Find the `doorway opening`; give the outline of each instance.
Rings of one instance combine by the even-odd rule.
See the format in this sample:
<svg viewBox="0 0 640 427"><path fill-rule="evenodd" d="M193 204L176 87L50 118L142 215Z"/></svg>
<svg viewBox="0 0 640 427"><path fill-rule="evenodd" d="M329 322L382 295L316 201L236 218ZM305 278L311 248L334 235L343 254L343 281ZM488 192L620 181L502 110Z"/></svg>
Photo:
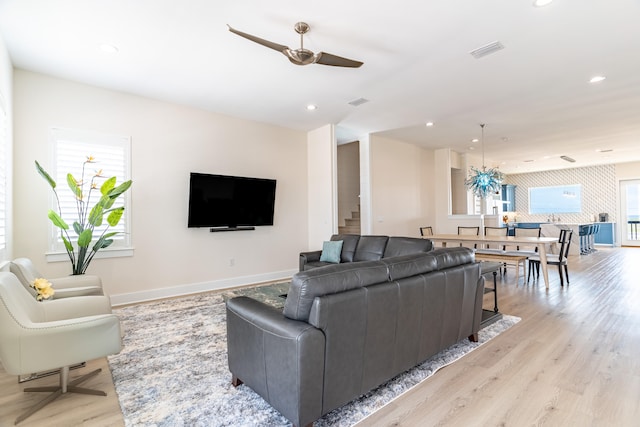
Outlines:
<svg viewBox="0 0 640 427"><path fill-rule="evenodd" d="M640 246L640 180L626 180L620 182L621 219L621 246Z"/></svg>

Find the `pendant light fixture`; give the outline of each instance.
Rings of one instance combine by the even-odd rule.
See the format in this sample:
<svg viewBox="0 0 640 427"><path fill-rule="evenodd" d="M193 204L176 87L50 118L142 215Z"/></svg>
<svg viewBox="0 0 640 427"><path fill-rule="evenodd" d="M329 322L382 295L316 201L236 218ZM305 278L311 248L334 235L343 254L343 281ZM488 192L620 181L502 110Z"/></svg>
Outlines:
<svg viewBox="0 0 640 427"><path fill-rule="evenodd" d="M465 181L465 185L478 197L484 199L491 194L493 194L499 191L501 184L504 179L504 174L500 172L497 168L491 168L487 169L485 165L484 148L484 131L485 123L480 124L481 130L482 158L482 168L481 170L471 166L469 176Z"/></svg>

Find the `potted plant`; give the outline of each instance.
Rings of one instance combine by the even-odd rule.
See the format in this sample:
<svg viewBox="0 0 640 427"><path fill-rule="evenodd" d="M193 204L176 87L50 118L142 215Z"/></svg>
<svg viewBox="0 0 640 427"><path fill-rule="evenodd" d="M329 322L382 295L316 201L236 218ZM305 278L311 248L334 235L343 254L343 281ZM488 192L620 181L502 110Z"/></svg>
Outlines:
<svg viewBox="0 0 640 427"><path fill-rule="evenodd" d="M71 173L67 173L67 183L76 200L77 212L77 217L72 221L72 229L61 215L60 202L56 188L57 184L36 160L35 163L37 171L50 185L56 198L58 212L50 209L48 213L48 217L56 228L60 228L60 235L72 265L72 275L84 274L92 259L99 250L110 246L113 242L112 237L119 232L108 232L109 228L118 224L124 212L124 206L114 207L115 200L131 187L132 181L130 180L116 186L116 176L108 178L102 175L102 170L96 171L89 180L85 180L85 171L87 164L95 163L95 159L88 155L82 166L82 175L78 181ZM106 227L100 231L94 233L95 229L102 226L106 215ZM91 207L91 202L96 200L95 204ZM102 184L98 187L100 180Z"/></svg>

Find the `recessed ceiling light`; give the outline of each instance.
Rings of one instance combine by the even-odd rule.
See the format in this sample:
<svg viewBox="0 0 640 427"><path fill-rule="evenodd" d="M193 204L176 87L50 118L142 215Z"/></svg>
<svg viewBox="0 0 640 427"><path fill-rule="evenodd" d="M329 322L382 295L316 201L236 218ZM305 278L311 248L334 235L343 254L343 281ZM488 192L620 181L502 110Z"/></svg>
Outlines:
<svg viewBox="0 0 640 427"><path fill-rule="evenodd" d="M473 150L476 148L472 146L469 146L468 148L469 150Z"/></svg>
<svg viewBox="0 0 640 427"><path fill-rule="evenodd" d="M426 125L427 127L431 127L435 125L434 124L433 122L427 122Z"/></svg>
<svg viewBox="0 0 640 427"><path fill-rule="evenodd" d="M605 153L611 152L614 150L612 149L596 149L596 152Z"/></svg>
<svg viewBox="0 0 640 427"><path fill-rule="evenodd" d="M104 43L100 44L100 50L106 53L113 54L117 53L119 51L118 47L112 44L108 43Z"/></svg>
<svg viewBox="0 0 640 427"><path fill-rule="evenodd" d="M475 138L471 140L472 143L476 143L479 142L479 139Z"/></svg>
<svg viewBox="0 0 640 427"><path fill-rule="evenodd" d="M526 163L534 162L534 160L530 159L526 160L523 161Z"/></svg>
<svg viewBox="0 0 640 427"><path fill-rule="evenodd" d="M550 156L544 156L543 159L549 159L552 157Z"/></svg>
<svg viewBox="0 0 640 427"><path fill-rule="evenodd" d="M535 7L543 7L548 5L552 3L554 1L552 0L534 0L533 5Z"/></svg>
<svg viewBox="0 0 640 427"><path fill-rule="evenodd" d="M601 82L607 78L604 76L595 76L591 78L589 82L592 83L597 83Z"/></svg>
<svg viewBox="0 0 640 427"><path fill-rule="evenodd" d="M310 111L313 111L317 109L318 108L317 106L313 104L310 104L306 106L306 109Z"/></svg>

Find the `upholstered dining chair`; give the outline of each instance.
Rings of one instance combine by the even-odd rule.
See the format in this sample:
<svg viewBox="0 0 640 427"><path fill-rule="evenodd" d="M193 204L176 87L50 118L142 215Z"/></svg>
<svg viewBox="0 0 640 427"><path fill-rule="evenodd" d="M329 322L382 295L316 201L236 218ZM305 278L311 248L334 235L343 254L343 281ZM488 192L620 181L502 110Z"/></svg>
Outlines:
<svg viewBox="0 0 640 427"><path fill-rule="evenodd" d="M36 278L46 278L52 285L56 292L53 297L55 299L78 296L99 295L104 295L102 284L100 277L92 275L71 275L66 277L56 278L47 278L40 274L33 263L29 258L16 258L10 264L10 270L19 280L22 284L32 295L36 295L35 290L30 286Z"/></svg>
<svg viewBox="0 0 640 427"><path fill-rule="evenodd" d="M458 226L458 235L473 235L478 236L479 234L480 227L478 226L474 227L466 226ZM473 248L477 248L477 244L473 244ZM461 242L460 244L461 247L464 246Z"/></svg>
<svg viewBox="0 0 640 427"><path fill-rule="evenodd" d="M557 265L559 273L561 286L564 286L563 269L567 284L569 284L568 265L568 257L573 231L566 229L561 229L558 242L560 247L558 254L547 254L547 265ZM539 277L540 261L539 255L533 255L529 257L529 271L527 277L527 282L529 282L529 278L531 275L532 270L535 266L535 273L536 277Z"/></svg>
<svg viewBox="0 0 640 427"><path fill-rule="evenodd" d="M432 226L427 226L423 227L420 227L420 233L422 237L429 236L433 236L433 230Z"/></svg>
<svg viewBox="0 0 640 427"><path fill-rule="evenodd" d="M121 349L121 330L118 317L111 313L109 298L105 296L82 296L57 300L39 302L28 292L24 288L11 272L0 272L0 360L6 372L11 375L22 375L38 372L60 369L59 385L53 386L24 388L24 392L50 392L51 394L30 408L15 420L16 425L65 393L77 393L106 396L104 392L80 387L77 385L100 373L100 368L69 382L69 367L87 361L118 353Z"/></svg>

